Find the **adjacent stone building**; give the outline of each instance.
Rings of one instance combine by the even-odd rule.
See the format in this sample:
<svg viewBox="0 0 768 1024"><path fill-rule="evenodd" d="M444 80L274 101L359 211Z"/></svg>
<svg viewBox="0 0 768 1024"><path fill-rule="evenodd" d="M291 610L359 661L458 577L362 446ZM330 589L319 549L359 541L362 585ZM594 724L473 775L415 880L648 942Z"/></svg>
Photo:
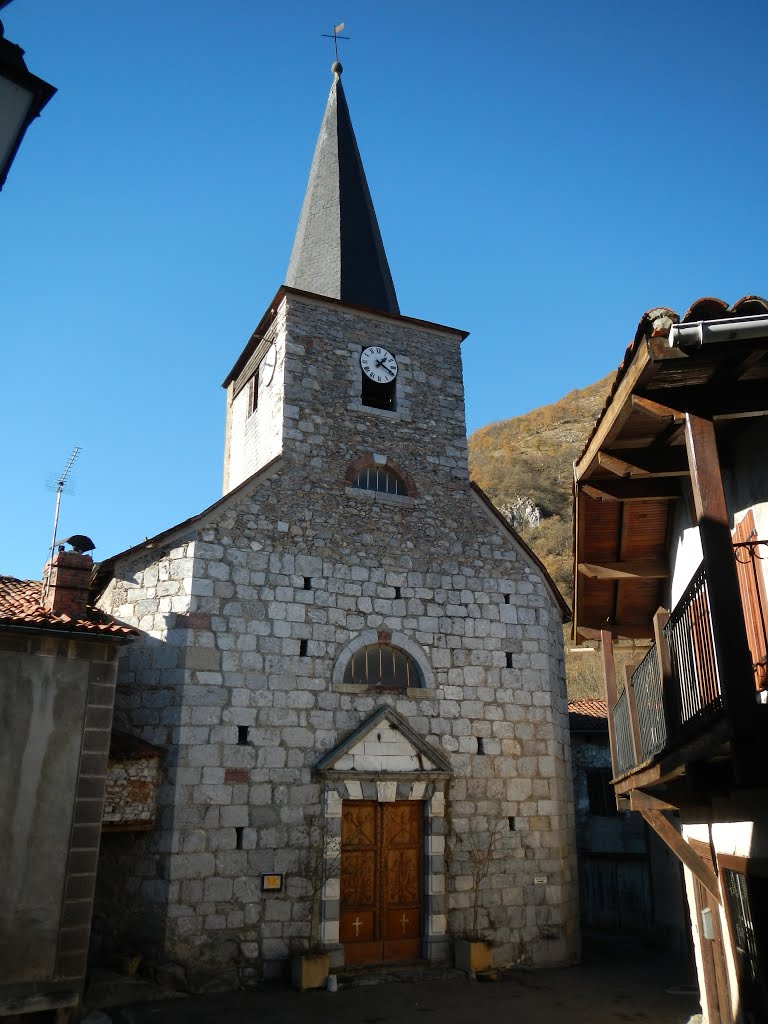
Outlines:
<svg viewBox="0 0 768 1024"><path fill-rule="evenodd" d="M133 636L133 631L105 620L85 607L93 565L89 555L63 549L64 541L46 566L45 582L0 576L0 823L0 1018L44 1011L62 1011L78 1003L85 977L100 838L119 647Z"/></svg>
<svg viewBox="0 0 768 1024"><path fill-rule="evenodd" d="M166 751L156 827L150 834L110 837L108 891L125 905L101 908L122 922L122 944L180 964L199 985L207 972L240 981L278 974L290 952L310 940L309 860L317 840L326 852L318 936L337 964L450 958L452 940L472 929L471 849L498 835L480 898L479 930L493 942L496 964L571 962L579 955L568 724L562 649L563 600L540 562L469 480L459 330L400 314L336 66L285 286L281 287L227 379L224 497L205 512L101 564L96 582L99 606L142 634L121 659L115 723Z"/></svg>

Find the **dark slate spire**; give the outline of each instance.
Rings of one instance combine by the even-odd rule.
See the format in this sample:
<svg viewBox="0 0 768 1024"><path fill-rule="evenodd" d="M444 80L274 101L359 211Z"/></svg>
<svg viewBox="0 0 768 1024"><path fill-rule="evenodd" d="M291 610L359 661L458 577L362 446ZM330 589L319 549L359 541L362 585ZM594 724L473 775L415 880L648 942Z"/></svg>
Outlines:
<svg viewBox="0 0 768 1024"><path fill-rule="evenodd" d="M296 288L336 298L349 303L398 314L399 307L340 78L342 66L336 61L332 67L334 78L317 142L286 278L286 284Z"/></svg>

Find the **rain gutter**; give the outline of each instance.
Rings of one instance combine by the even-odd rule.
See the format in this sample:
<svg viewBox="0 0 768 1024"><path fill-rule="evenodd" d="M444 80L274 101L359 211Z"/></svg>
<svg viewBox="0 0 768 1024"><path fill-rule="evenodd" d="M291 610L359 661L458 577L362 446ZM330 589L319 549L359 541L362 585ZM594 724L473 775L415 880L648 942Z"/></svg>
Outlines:
<svg viewBox="0 0 768 1024"><path fill-rule="evenodd" d="M668 339L668 348L693 349L700 348L707 344L746 340L768 336L768 316L764 315L738 317L674 324L670 329Z"/></svg>

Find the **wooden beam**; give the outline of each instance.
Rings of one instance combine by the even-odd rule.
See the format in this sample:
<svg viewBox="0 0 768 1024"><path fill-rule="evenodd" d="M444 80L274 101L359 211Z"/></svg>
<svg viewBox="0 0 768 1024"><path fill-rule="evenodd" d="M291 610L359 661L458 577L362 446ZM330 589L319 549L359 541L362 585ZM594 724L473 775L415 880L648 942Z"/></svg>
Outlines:
<svg viewBox="0 0 768 1024"><path fill-rule="evenodd" d="M656 370L649 357L648 345L640 344L632 360L608 406L598 422L593 435L583 455L574 466L575 479L578 480L591 469L596 460L597 454L611 436L619 431L632 412L632 406L628 400L634 389L644 383Z"/></svg>
<svg viewBox="0 0 768 1024"><path fill-rule="evenodd" d="M715 756L721 756L732 739L730 724L724 715L715 720L710 728L681 743L677 742L660 755L662 759L626 773L614 783L616 793L623 796L635 789L658 791L660 786L668 793L671 786L685 783L688 790L687 775L688 766L703 761L711 760ZM687 801L686 806L692 804L701 805L704 801L702 794L695 794L695 798ZM680 794L675 799L680 807Z"/></svg>
<svg viewBox="0 0 768 1024"><path fill-rule="evenodd" d="M699 525L705 520L729 528L729 520L721 472L714 425L711 421L689 414L686 418L686 445L690 466L691 482L696 520ZM729 550L731 545L729 532Z"/></svg>
<svg viewBox="0 0 768 1024"><path fill-rule="evenodd" d="M643 560L629 560L617 562L596 563L586 562L578 564L578 571L589 578L603 580L626 579L661 579L668 578L670 574L669 568L663 561L655 559L647 559Z"/></svg>
<svg viewBox="0 0 768 1024"><path fill-rule="evenodd" d="M599 452L597 458L598 464L603 468L621 477L673 477L686 476L689 472L685 449L681 446L663 448L625 449Z"/></svg>
<svg viewBox="0 0 768 1024"><path fill-rule="evenodd" d="M654 830L672 851L691 871L706 889L711 893L718 903L722 902L718 880L712 869L691 847L667 819L661 810L639 810L643 818Z"/></svg>
<svg viewBox="0 0 768 1024"><path fill-rule="evenodd" d="M653 787L677 778L684 774L684 767L678 764L672 769L668 769L660 763L651 764L635 772L625 773L626 777L615 784L616 795L626 795L634 789L645 789Z"/></svg>
<svg viewBox="0 0 768 1024"><path fill-rule="evenodd" d="M719 364L715 372L710 378L708 384L713 389L722 388L737 381L764 361L766 355L765 342L761 341L756 348L751 351L744 351L742 357L736 357L733 352L733 346L726 343L727 347L722 350L727 353L727 358Z"/></svg>
<svg viewBox="0 0 768 1024"><path fill-rule="evenodd" d="M668 340L668 335L663 336L651 337L648 341L649 355L654 362L662 361L687 360L690 358L687 353L676 347L670 347Z"/></svg>
<svg viewBox="0 0 768 1024"><path fill-rule="evenodd" d="M615 663L613 655L613 638L610 632L602 631L600 638L601 642L600 647L603 670L607 709L607 719L612 770L614 777L616 774L616 766L618 761L616 737L613 716L617 698Z"/></svg>
<svg viewBox="0 0 768 1024"><path fill-rule="evenodd" d="M666 810L672 811L677 810L677 806L652 795L639 790L631 790L628 795L629 799L630 809L634 811L651 810L665 811Z"/></svg>
<svg viewBox="0 0 768 1024"><path fill-rule="evenodd" d="M674 478L659 478L619 479L613 477L584 480L579 486L581 493L591 498L599 500L631 502L649 500L677 500L681 495L680 483Z"/></svg>
<svg viewBox="0 0 768 1024"><path fill-rule="evenodd" d="M685 413L661 404L650 399L634 394L630 397L633 409L646 414L656 419L667 420L681 424L685 422Z"/></svg>
<svg viewBox="0 0 768 1024"><path fill-rule="evenodd" d="M736 736L745 739L754 724L756 700L751 656L748 643L718 452L714 424L710 421L688 414L686 418L686 442L691 468L691 480L695 513L702 547L716 660L723 696Z"/></svg>
<svg viewBox="0 0 768 1024"><path fill-rule="evenodd" d="M768 411L768 389L764 380L754 380L719 385L692 385L675 389L675 403L687 411L706 419L735 418L765 415Z"/></svg>
<svg viewBox="0 0 768 1024"><path fill-rule="evenodd" d="M607 624L600 627L592 627L584 625L578 625L575 631L585 639L592 640L601 640L601 634L605 632L609 633L613 636L619 636L636 640L651 639L653 635L651 625Z"/></svg>
<svg viewBox="0 0 768 1024"><path fill-rule="evenodd" d="M636 786L628 791L622 798L627 800L630 810L647 810L680 811L684 808L688 816L687 820L697 820L693 815L702 815L698 820L707 820L711 812L711 804L707 804L701 793L692 790L687 776L682 776L664 785L657 795L645 789Z"/></svg>

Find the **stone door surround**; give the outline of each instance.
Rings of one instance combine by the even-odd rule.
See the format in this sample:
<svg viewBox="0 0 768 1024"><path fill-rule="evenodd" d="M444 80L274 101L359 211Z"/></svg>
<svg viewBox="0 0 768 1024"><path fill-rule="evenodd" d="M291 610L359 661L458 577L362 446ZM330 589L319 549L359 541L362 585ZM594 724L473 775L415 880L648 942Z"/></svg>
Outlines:
<svg viewBox="0 0 768 1024"><path fill-rule="evenodd" d="M394 709L387 706L378 709L340 744L321 759L314 772L323 783L323 811L330 840L328 854L335 862L333 874L325 884L322 901L322 941L330 951L332 966L343 966L343 948L339 940L340 890L339 862L342 809L344 801L372 801L382 803L401 801L420 801L424 807L424 908L422 957L431 961L447 960L449 956L445 895L445 794L452 771L448 758L420 737Z"/></svg>

